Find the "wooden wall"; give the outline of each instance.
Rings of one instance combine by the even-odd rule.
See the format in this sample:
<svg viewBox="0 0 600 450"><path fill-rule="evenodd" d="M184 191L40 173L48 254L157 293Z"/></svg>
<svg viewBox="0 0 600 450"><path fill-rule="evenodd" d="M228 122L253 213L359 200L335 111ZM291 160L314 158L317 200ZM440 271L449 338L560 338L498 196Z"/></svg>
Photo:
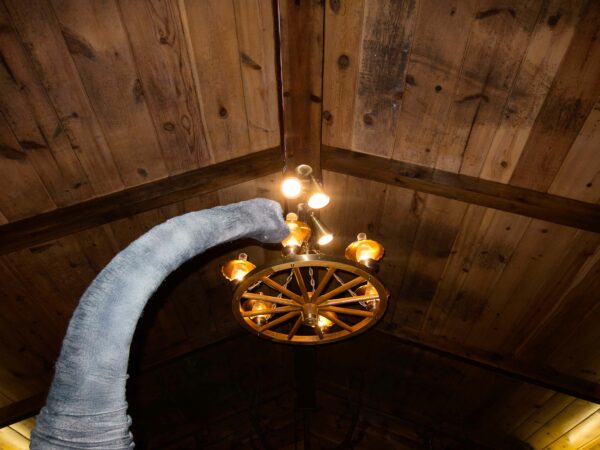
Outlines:
<svg viewBox="0 0 600 450"><path fill-rule="evenodd" d="M481 178L595 203L600 200L600 160L597 156L600 89L600 45L598 40L600 9L597 2L581 0L524 1L469 1L409 0L401 2L358 0L350 2L335 2L325 9L323 143Z"/></svg>
<svg viewBox="0 0 600 450"><path fill-rule="evenodd" d="M114 0L100 3L93 1L8 0L0 5L0 49L2 56L0 67L0 184L0 223L11 221L267 148L279 145L272 5L270 1L223 1L195 2Z"/></svg>

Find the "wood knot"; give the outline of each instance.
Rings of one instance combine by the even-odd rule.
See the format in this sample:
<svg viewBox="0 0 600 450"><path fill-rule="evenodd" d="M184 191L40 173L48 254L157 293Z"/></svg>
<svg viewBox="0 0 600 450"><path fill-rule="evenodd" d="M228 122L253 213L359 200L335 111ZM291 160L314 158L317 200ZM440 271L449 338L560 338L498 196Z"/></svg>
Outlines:
<svg viewBox="0 0 600 450"><path fill-rule="evenodd" d="M228 112L226 108L225 107L221 107L219 110L219 116L224 119L228 117Z"/></svg>
<svg viewBox="0 0 600 450"><path fill-rule="evenodd" d="M561 15L562 14L558 13L554 15L553 15L548 18L547 23L550 28L554 28L558 23L561 17Z"/></svg>
<svg viewBox="0 0 600 450"><path fill-rule="evenodd" d="M317 96L318 95L311 94L310 96L310 100L315 103L321 103L322 101L321 97Z"/></svg>
<svg viewBox="0 0 600 450"><path fill-rule="evenodd" d="M363 116L363 120L366 125L371 126L373 125L374 121L374 119L372 115L368 113Z"/></svg>
<svg viewBox="0 0 600 450"><path fill-rule="evenodd" d="M140 79L136 79L134 83L133 90L133 94L136 101L139 102L143 101L144 94L144 90Z"/></svg>
<svg viewBox="0 0 600 450"><path fill-rule="evenodd" d="M166 36L161 36L159 40L160 44L164 45L168 44L168 40Z"/></svg>
<svg viewBox="0 0 600 450"><path fill-rule="evenodd" d="M349 65L349 57L345 54L341 54L343 55L340 55L337 62L340 69L346 69Z"/></svg>
<svg viewBox="0 0 600 450"><path fill-rule="evenodd" d="M442 89L443 88L439 85L436 85L434 89L435 89L435 91L439 93Z"/></svg>
<svg viewBox="0 0 600 450"><path fill-rule="evenodd" d="M174 131L175 127L175 125L171 122L165 122L163 125L163 129L168 132L170 132Z"/></svg>
<svg viewBox="0 0 600 450"><path fill-rule="evenodd" d="M333 13L338 14L340 10L341 6L341 4L340 0L330 0L329 3L330 9L331 9Z"/></svg>
<svg viewBox="0 0 600 450"><path fill-rule="evenodd" d="M143 168L138 168L137 171L138 174L143 177L147 177L148 176L148 172Z"/></svg>
<svg viewBox="0 0 600 450"><path fill-rule="evenodd" d="M416 82L414 76L407 74L405 78L406 84L413 85L411 86L416 86Z"/></svg>
<svg viewBox="0 0 600 450"><path fill-rule="evenodd" d="M332 113L331 115L330 111L325 110L322 114L323 118L326 122L331 122L332 118Z"/></svg>

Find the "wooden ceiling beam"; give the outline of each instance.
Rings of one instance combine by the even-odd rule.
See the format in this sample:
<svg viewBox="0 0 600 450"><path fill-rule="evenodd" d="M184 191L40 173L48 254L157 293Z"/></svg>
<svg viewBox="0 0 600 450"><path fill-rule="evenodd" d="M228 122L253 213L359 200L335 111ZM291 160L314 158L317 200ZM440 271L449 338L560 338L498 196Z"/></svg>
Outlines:
<svg viewBox="0 0 600 450"><path fill-rule="evenodd" d="M495 209L509 212L593 232L600 233L600 206L519 187L490 181L381 157L333 147L323 146L321 150L321 163L323 169L374 181L401 187Z"/></svg>
<svg viewBox="0 0 600 450"><path fill-rule="evenodd" d="M325 11L324 2L314 1L288 1L274 0L276 39L280 57L278 61L280 96L280 116L283 144L289 170L300 164L308 164L312 166L316 176L320 177L321 122L322 112L322 84L324 41L323 37Z"/></svg>
<svg viewBox="0 0 600 450"><path fill-rule="evenodd" d="M0 226L0 255L39 244L142 212L178 202L189 198L205 194L271 174L281 169L281 150L279 146L216 164L107 195Z"/></svg>
<svg viewBox="0 0 600 450"><path fill-rule="evenodd" d="M458 360L465 363L503 374L509 377L577 398L600 404L600 384L569 375L560 373L551 368L530 364L526 361L504 356L478 349L468 347L429 335L419 335L412 331L405 328L396 327L392 326L383 332L387 335L394 338L397 342Z"/></svg>

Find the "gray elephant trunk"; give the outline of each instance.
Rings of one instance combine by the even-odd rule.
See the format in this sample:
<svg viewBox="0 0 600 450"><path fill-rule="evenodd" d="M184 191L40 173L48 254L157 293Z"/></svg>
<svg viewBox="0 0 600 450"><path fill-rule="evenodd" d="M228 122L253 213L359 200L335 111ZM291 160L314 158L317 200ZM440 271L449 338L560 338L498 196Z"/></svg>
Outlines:
<svg viewBox="0 0 600 450"><path fill-rule="evenodd" d="M131 244L114 258L99 274L83 295L69 325L56 366L55 374L49 393L46 406L42 409L31 437L31 449L125 449L135 446L129 428L131 421L127 413L127 405L125 392L129 351L136 325L146 303L167 276L184 262L218 244L242 238L252 238L264 242L278 242L287 235L288 229L283 221L281 206L272 200L255 199L249 201L192 213L176 217L152 229Z"/></svg>

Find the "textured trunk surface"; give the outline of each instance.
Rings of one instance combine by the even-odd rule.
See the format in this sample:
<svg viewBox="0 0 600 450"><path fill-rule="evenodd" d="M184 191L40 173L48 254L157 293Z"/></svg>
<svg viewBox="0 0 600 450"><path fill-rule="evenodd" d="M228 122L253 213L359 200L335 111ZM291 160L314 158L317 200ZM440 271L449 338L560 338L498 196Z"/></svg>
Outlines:
<svg viewBox="0 0 600 450"><path fill-rule="evenodd" d="M278 242L288 234L279 203L264 199L255 199L248 201L187 214L169 220L144 234L116 256L101 272L85 292L70 322L56 367L46 406L42 409L31 437L31 449L55 449L74 448L97 449L125 449L135 446L129 428L131 420L127 413L127 405L125 392L130 345L139 318L147 301L168 275L187 260L218 244L242 238L253 238L262 242Z"/></svg>

